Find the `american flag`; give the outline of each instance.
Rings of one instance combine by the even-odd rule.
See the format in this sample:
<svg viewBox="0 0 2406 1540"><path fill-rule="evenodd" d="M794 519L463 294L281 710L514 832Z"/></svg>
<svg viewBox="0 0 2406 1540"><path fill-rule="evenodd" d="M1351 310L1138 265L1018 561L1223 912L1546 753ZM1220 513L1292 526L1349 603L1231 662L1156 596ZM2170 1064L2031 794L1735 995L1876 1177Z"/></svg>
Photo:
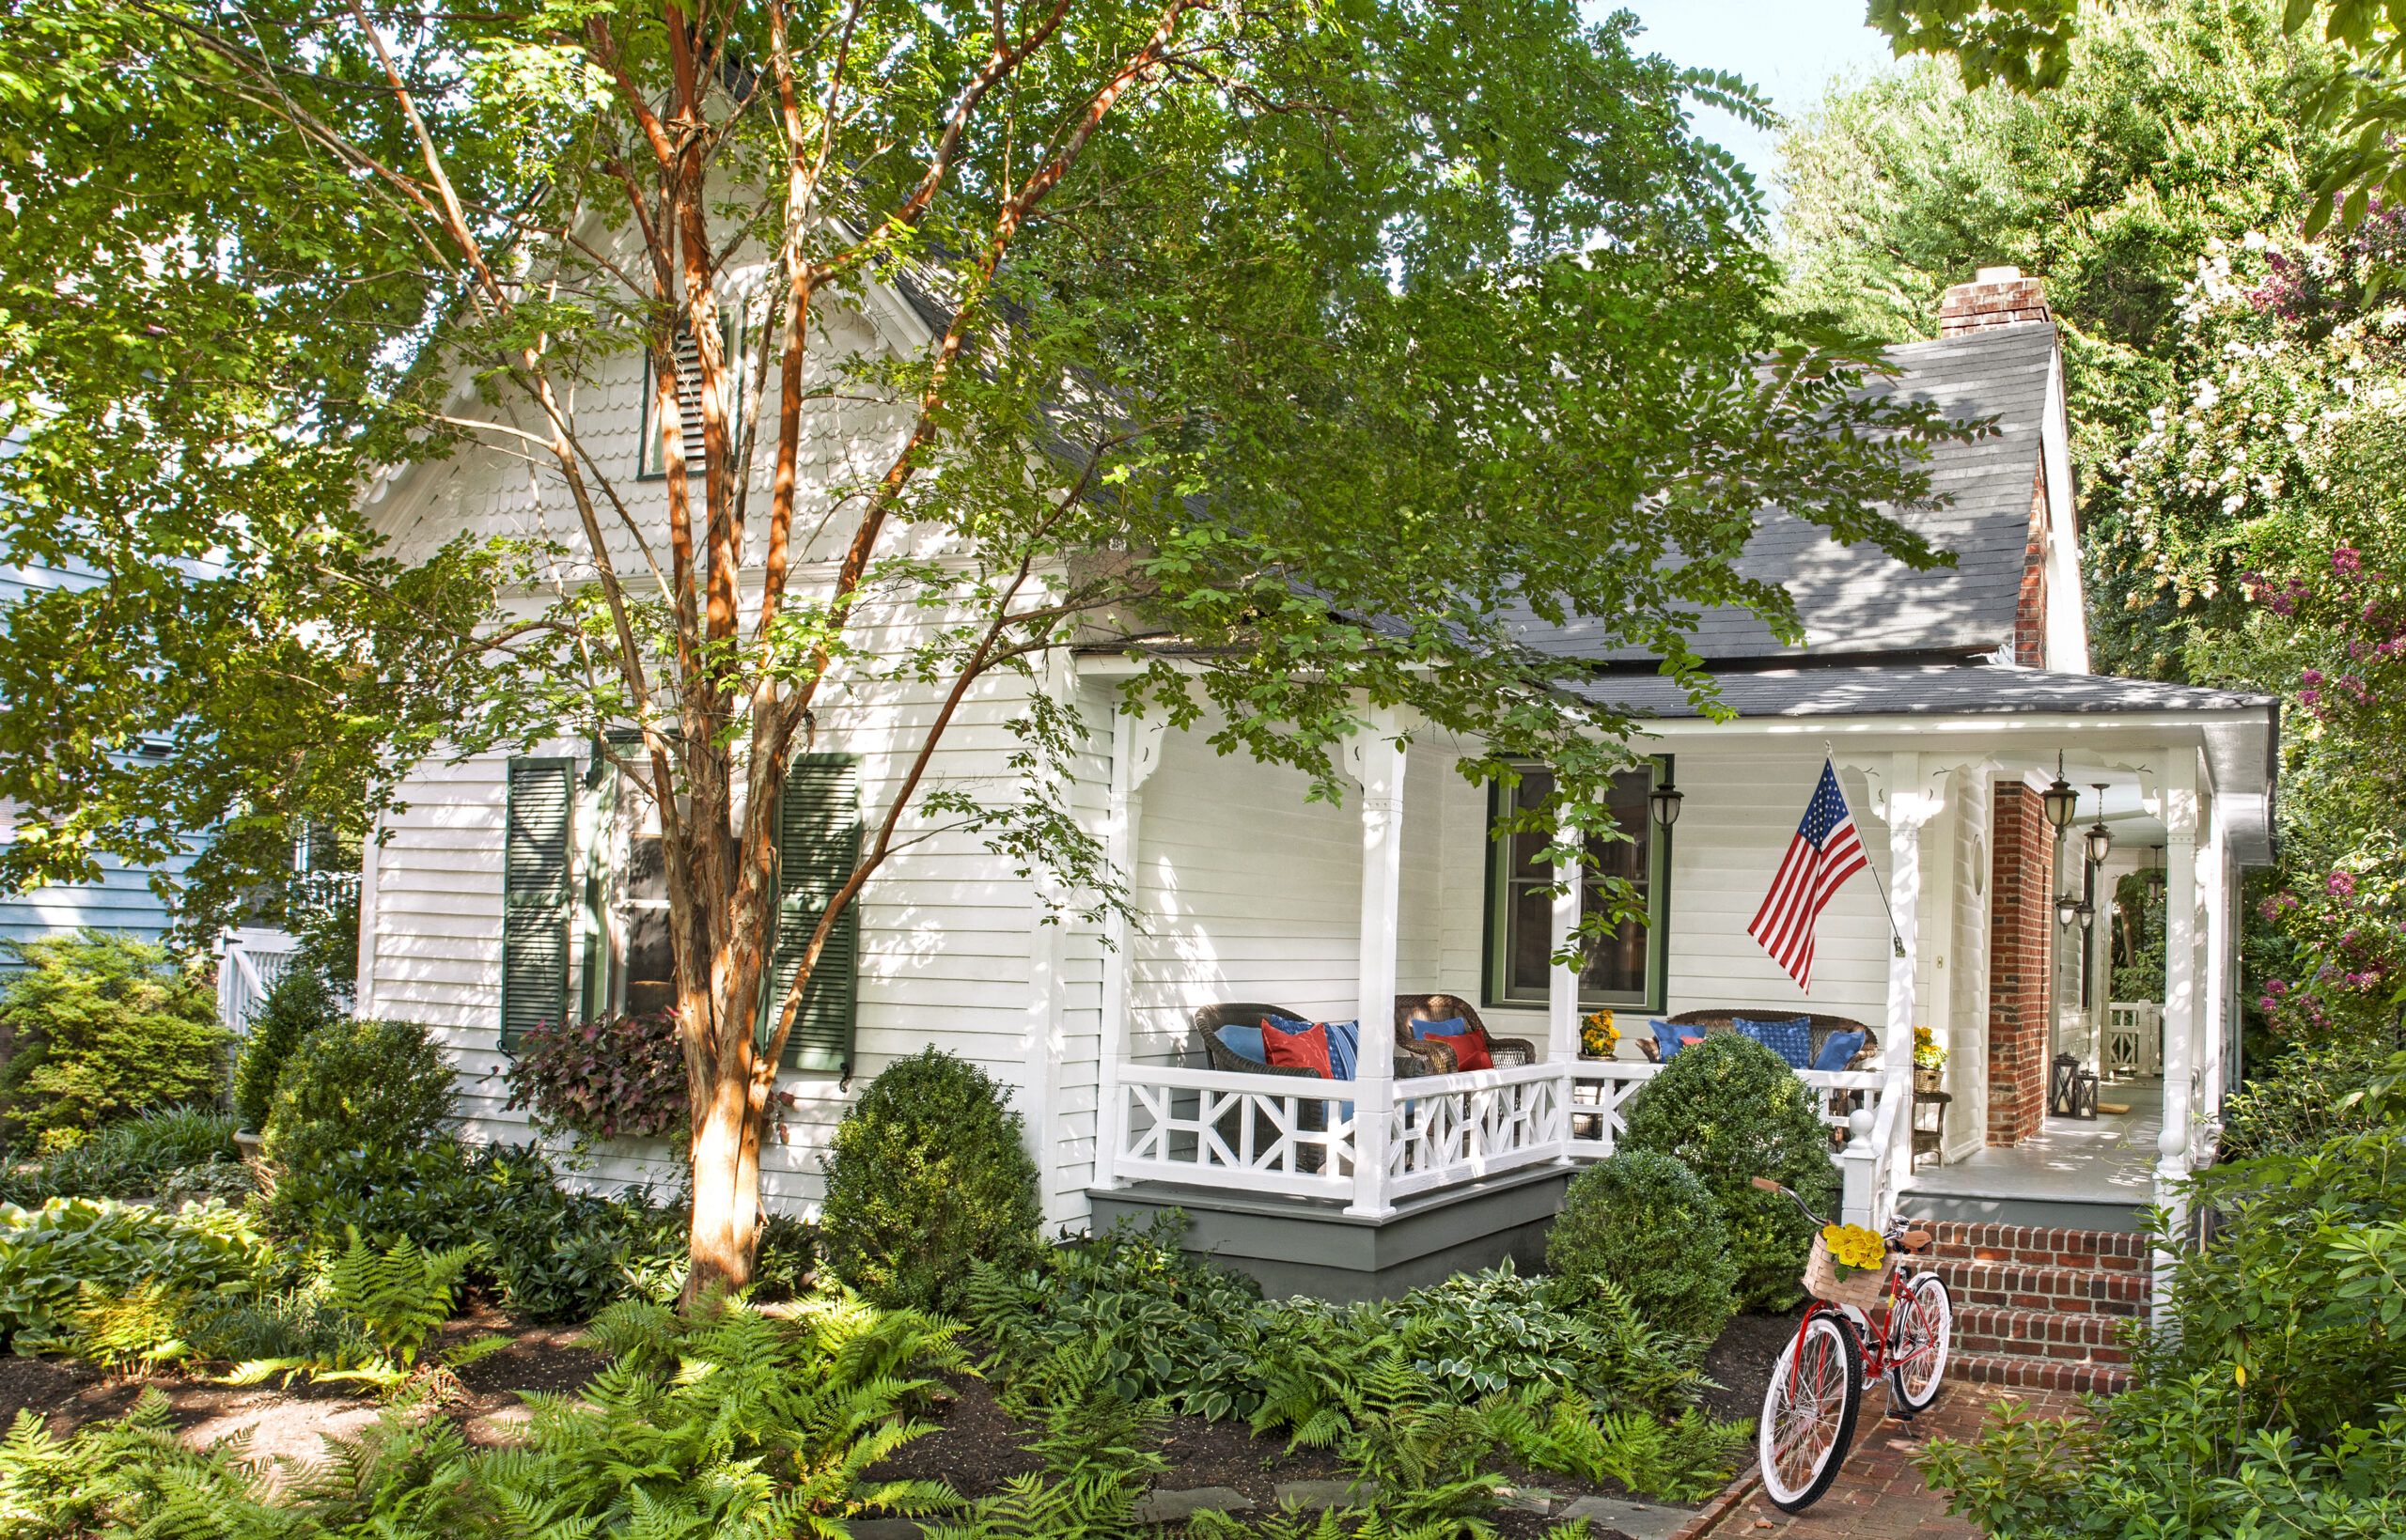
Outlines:
<svg viewBox="0 0 2406 1540"><path fill-rule="evenodd" d="M1847 879L1865 868L1868 862L1831 764L1825 759L1820 781L1760 910L1747 931L1799 985L1808 989L1815 951L1816 926L1820 913Z"/></svg>

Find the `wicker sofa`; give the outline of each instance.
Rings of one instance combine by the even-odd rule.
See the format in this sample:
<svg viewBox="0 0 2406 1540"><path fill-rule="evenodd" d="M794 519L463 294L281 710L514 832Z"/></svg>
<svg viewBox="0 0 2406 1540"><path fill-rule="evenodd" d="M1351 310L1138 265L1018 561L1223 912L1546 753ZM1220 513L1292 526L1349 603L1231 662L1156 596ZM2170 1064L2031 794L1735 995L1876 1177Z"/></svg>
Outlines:
<svg viewBox="0 0 2406 1540"><path fill-rule="evenodd" d="M1840 1032L1865 1032L1865 1043L1846 1066L1850 1069L1867 1068L1881 1049L1877 1034L1861 1022L1839 1016L1768 1007L1719 1007L1684 1012L1664 1019L1675 1026L1701 1028L1698 1036L1735 1031L1734 1022L1741 1018L1752 1020L1791 1020L1801 1016L1806 1020L1812 1054L1817 1059L1829 1037ZM1657 1060L1659 1049L1650 1033L1642 1030L1633 1034L1648 1061Z"/></svg>
<svg viewBox="0 0 2406 1540"><path fill-rule="evenodd" d="M1399 1064L1406 1053L1426 1058L1437 1066L1430 1073L1454 1073L1454 1053L1442 1038L1414 1040L1412 1034L1413 1023L1461 1018L1485 1036L1497 1066L1535 1063L1539 1054L1530 1039L1495 1036L1489 1031L1474 1005L1461 997L1444 993L1398 995L1394 1024Z"/></svg>

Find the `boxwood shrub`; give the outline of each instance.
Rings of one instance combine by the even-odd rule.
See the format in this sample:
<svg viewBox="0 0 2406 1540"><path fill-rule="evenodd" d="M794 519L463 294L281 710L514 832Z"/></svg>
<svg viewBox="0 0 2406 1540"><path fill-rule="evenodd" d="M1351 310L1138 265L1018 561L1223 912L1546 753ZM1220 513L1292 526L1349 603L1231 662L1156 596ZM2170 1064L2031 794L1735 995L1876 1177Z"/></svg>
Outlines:
<svg viewBox="0 0 2406 1540"><path fill-rule="evenodd" d="M1758 1042L1732 1034L1715 1034L1681 1050L1632 1099L1621 1148L1673 1157L1699 1176L1720 1214L1737 1272L1737 1296L1742 1308L1782 1311L1801 1297L1800 1280L1813 1230L1786 1197L1750 1187L1753 1176L1768 1175L1798 1192L1816 1213L1834 1218L1840 1186L1827 1128L1817 1116L1812 1093L1777 1054Z"/></svg>
<svg viewBox="0 0 2406 1540"><path fill-rule="evenodd" d="M932 1048L896 1063L876 1077L839 1125L825 1160L826 1194L819 1233L820 1255L839 1278L869 1299L886 1307L952 1310L961 1302L974 1261L1013 1269L1030 1264L1038 1251L1038 1169L1023 1145L1023 1118L1008 1105L1009 1093L976 1066Z"/></svg>
<svg viewBox="0 0 2406 1540"><path fill-rule="evenodd" d="M1716 1338L1737 1308L1738 1265L1729 1251L1726 1229L1703 1181L1677 1159L1648 1150L1626 1149L1582 1171L1569 1185L1563 1208L1548 1236L1545 1262L1560 1286L1575 1293L1603 1279L1625 1290L1644 1320L1706 1342Z"/></svg>

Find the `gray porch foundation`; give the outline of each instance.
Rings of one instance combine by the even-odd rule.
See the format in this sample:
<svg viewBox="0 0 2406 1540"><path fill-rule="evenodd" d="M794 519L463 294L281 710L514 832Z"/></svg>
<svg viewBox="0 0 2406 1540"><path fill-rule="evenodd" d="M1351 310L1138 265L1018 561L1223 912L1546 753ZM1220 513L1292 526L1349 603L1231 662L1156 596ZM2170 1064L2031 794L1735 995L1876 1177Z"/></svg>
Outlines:
<svg viewBox="0 0 2406 1540"><path fill-rule="evenodd" d="M1258 1196L1156 1181L1088 1191L1097 1232L1129 1217L1142 1223L1173 1207L1189 1216L1185 1251L1256 1278L1270 1298L1303 1295L1341 1302L1386 1299L1461 1271L1490 1267L1508 1257L1523 1273L1539 1269L1546 1232L1559 1211L1571 1167L1548 1164L1408 1199L1382 1220L1352 1215L1328 1201Z"/></svg>

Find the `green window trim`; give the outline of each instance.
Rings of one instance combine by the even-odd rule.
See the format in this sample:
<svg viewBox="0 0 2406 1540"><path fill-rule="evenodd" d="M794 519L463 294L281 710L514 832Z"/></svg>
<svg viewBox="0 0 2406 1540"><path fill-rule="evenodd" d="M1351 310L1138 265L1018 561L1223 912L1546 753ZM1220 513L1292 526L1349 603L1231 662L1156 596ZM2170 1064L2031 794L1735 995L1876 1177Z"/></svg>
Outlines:
<svg viewBox="0 0 2406 1540"><path fill-rule="evenodd" d="M1549 1003L1550 993L1512 986L1511 966L1516 940L1510 890L1514 882L1512 841L1495 836L1508 793L1500 786L1491 786L1487 813L1488 847L1485 895L1482 995L1485 1005L1500 1008L1541 1008ZM1578 997L1582 1010L1604 1007L1657 1012L1664 1009L1669 946L1673 831L1651 824L1642 798L1637 800L1646 848L1648 910L1644 987L1640 989L1606 991L1583 987ZM1647 790L1675 779L1674 755L1658 755L1648 759Z"/></svg>
<svg viewBox="0 0 2406 1540"><path fill-rule="evenodd" d="M760 1009L759 1031L765 1040L773 1009L782 1003L825 906L857 866L863 843L857 759L842 753L797 755L790 770L780 810L777 855L778 906L768 976ZM805 990L781 1061L786 1068L851 1076L856 1028L860 902L857 894L837 916Z"/></svg>
<svg viewBox="0 0 2406 1540"><path fill-rule="evenodd" d="M505 801L503 950L499 1031L500 1046L507 1051L530 1026L562 1019L569 1008L574 811L576 797L574 760L560 758L512 758L508 765Z"/></svg>

